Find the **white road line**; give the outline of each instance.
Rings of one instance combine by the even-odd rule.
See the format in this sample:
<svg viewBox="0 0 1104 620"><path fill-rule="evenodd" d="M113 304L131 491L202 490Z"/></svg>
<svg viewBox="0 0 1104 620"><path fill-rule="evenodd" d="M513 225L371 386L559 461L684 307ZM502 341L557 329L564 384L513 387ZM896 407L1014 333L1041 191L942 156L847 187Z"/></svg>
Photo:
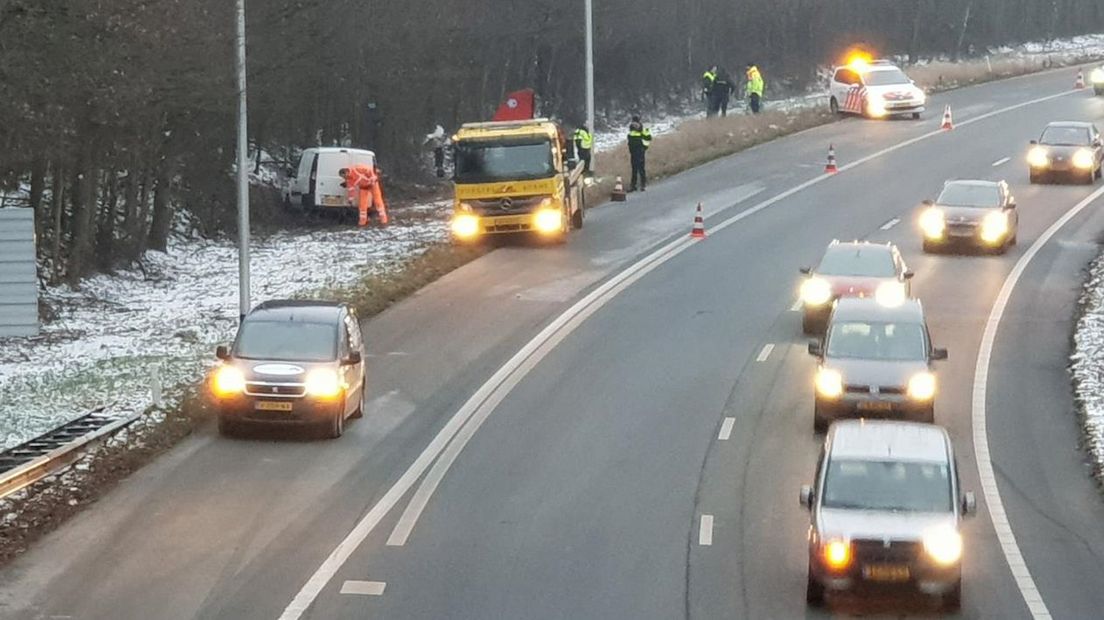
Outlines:
<svg viewBox="0 0 1104 620"><path fill-rule="evenodd" d="M797 312L802 310L802 301L799 299L794 302L794 304L788 309L792 312Z"/></svg>
<svg viewBox="0 0 1104 620"><path fill-rule="evenodd" d="M719 432L718 439L722 441L726 441L730 439L735 422L735 417L726 417L723 421Z"/></svg>
<svg viewBox="0 0 1104 620"><path fill-rule="evenodd" d="M972 402L972 427L975 455L984 497L990 517L1004 556L1023 599L1034 619L1047 619L1051 617L1022 555L1006 514L993 468L987 434L986 408L988 376L996 334L1014 289L1030 262L1053 236L1074 217L1104 193L1102 187L1070 209L1041 235L1017 262L1001 288L986 323L976 363Z"/></svg>
<svg viewBox="0 0 1104 620"><path fill-rule="evenodd" d="M766 344L762 349L759 354L756 360L758 362L763 362L767 360L774 349L775 344Z"/></svg>
<svg viewBox="0 0 1104 620"><path fill-rule="evenodd" d="M1005 157L1003 158L998 160L994 162L993 161L992 167L998 167L1010 161L1011 157Z"/></svg>
<svg viewBox="0 0 1104 620"><path fill-rule="evenodd" d="M386 586L386 582L346 580L340 591L341 594L348 594L374 596L379 596L384 593Z"/></svg>
<svg viewBox="0 0 1104 620"><path fill-rule="evenodd" d="M704 546L711 546L713 541L713 534L714 518L712 515L702 514L700 520L699 545Z"/></svg>
<svg viewBox="0 0 1104 620"><path fill-rule="evenodd" d="M297 620L306 612L344 563L390 511L410 490L446 448L456 447L448 457L443 457L418 490L396 528L403 528L408 535L429 497L466 443L498 403L552 349L588 317L614 298L620 292L659 266L691 247L696 240L686 236L671 241L626 268L574 304L555 319L503 365L450 419L397 481L353 528L305 583L280 616L280 620ZM819 175L729 217L711 228L715 234L806 189L840 175ZM947 134L938 129L896 144L840 167L838 172L844 172L922 141ZM959 128L1017 109L1080 92L1071 90L1014 105L960 122ZM475 426L462 438L458 436L470 421Z"/></svg>
<svg viewBox="0 0 1104 620"><path fill-rule="evenodd" d="M900 223L901 219L899 218L894 218L884 224L880 228L881 231L886 231L892 228L899 223Z"/></svg>

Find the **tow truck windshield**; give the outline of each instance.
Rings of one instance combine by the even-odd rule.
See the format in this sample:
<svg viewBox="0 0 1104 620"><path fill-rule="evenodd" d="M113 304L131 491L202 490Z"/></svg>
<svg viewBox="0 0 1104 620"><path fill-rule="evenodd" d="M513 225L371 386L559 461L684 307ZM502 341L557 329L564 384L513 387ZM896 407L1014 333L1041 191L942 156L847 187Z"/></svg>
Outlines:
<svg viewBox="0 0 1104 620"><path fill-rule="evenodd" d="M848 460L831 460L826 474L822 505L825 508L913 512L947 512L953 509L949 468L945 464L920 462Z"/></svg>
<svg viewBox="0 0 1104 620"><path fill-rule="evenodd" d="M455 181L459 183L480 183L548 178L554 174L553 150L550 141L537 141L528 140L515 142L482 142L474 141L455 144Z"/></svg>
<svg viewBox="0 0 1104 620"><path fill-rule="evenodd" d="M324 362L336 359L337 350L336 326L322 323L308 323L288 321L247 321L242 324L234 353L239 359L311 362Z"/></svg>

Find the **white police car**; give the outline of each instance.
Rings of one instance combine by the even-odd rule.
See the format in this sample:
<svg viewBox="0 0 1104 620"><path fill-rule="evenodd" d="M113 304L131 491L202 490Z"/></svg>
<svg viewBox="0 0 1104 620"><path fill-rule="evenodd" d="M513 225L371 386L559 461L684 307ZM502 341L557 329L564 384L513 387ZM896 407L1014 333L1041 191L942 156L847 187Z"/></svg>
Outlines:
<svg viewBox="0 0 1104 620"><path fill-rule="evenodd" d="M917 120L925 109L926 95L899 67L886 60L869 61L858 57L846 65L835 69L829 83L831 111L836 114L843 113L859 114L871 118L882 118L898 115L910 115Z"/></svg>

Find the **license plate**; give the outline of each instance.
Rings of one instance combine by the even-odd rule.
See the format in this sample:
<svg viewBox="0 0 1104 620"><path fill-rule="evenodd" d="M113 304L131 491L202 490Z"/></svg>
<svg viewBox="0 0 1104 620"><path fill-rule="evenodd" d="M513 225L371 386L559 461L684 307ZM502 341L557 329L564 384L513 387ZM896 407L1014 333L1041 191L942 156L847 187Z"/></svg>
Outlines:
<svg viewBox="0 0 1104 620"><path fill-rule="evenodd" d="M346 201L343 197L337 196L323 196L322 201L323 205L330 206L346 206Z"/></svg>
<svg viewBox="0 0 1104 620"><path fill-rule="evenodd" d="M857 404L857 409L863 411L887 412L893 410L893 403L877 401L862 401Z"/></svg>
<svg viewBox="0 0 1104 620"><path fill-rule="evenodd" d="M288 402L259 401L255 405L255 410L270 411L275 411L288 412L292 411L292 403Z"/></svg>
<svg viewBox="0 0 1104 620"><path fill-rule="evenodd" d="M874 564L863 566L863 574L864 578L871 581L888 582L900 582L909 580L910 576L910 571L908 565L890 564Z"/></svg>

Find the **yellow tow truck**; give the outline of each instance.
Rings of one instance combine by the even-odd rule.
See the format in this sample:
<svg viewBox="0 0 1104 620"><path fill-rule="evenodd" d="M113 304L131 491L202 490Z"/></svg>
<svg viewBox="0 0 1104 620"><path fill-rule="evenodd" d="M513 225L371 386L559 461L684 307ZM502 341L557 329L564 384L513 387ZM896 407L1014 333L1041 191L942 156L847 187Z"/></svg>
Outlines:
<svg viewBox="0 0 1104 620"><path fill-rule="evenodd" d="M565 136L557 124L547 119L470 123L462 125L453 138L455 200L451 227L453 239L458 242L475 242L492 235L505 234L533 233L554 242L564 243L570 230L582 228L584 220L583 166L566 157Z"/></svg>

